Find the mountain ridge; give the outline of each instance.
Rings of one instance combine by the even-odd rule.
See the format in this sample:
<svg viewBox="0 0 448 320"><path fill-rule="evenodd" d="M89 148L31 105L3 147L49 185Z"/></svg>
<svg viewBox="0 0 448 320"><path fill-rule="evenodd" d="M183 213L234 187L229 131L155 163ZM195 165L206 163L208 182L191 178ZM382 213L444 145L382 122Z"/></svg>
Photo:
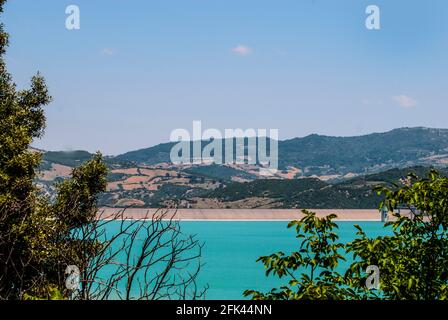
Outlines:
<svg viewBox="0 0 448 320"><path fill-rule="evenodd" d="M381 133L373 133L359 136L343 137L338 137L313 134L304 137L278 141L279 169L284 170L290 167L303 168L313 174L314 171L329 175L333 174L364 173L374 172L399 166L428 165L438 165L436 160L424 159L433 156L447 156L437 161L448 159L448 129L443 129L420 127L404 127ZM150 147L128 152L111 158L112 161L121 161L152 165L170 161L169 156L170 149L176 143L172 142L157 145ZM202 146L206 145L208 141L202 141Z"/></svg>
<svg viewBox="0 0 448 320"><path fill-rule="evenodd" d="M169 162L169 153L174 143L164 143L149 148L131 151L119 157L105 157L109 170L107 190L100 198L101 205L120 207L148 207L171 206L199 208L290 208L294 207L337 208L372 208L378 204L379 198L370 190L377 180L381 183L403 178L411 166L421 174L431 167L439 168L445 173L448 166L448 129L440 129L417 127L396 129L383 133L375 133L363 136L345 137L320 136L316 134L290 140L279 141L279 156L280 170L271 177L260 176L258 166L243 164L225 164L175 165ZM83 151L57 152L44 152L38 181L43 191L50 196L55 194L54 183L70 176L72 169L90 157L90 153Z"/></svg>

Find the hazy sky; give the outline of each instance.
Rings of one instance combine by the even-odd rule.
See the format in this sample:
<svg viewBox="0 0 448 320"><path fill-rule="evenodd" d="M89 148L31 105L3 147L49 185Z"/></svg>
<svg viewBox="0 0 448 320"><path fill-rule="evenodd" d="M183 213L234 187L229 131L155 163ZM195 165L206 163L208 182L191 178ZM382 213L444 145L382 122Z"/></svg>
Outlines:
<svg viewBox="0 0 448 320"><path fill-rule="evenodd" d="M330 135L356 135L383 131L405 126L448 127L448 0L368 0L243 0L93 0L9 0L2 20L11 36L11 45L7 54L8 67L19 87L24 88L37 69L46 77L54 101L47 109L47 135L34 146L50 150L86 149L90 151L101 150L106 154L115 154L168 141L171 131L176 128L191 129L193 120L201 120L204 128L254 128L279 129L280 140L315 133ZM369 30L365 27L366 7L373 4L381 9L381 30ZM66 30L66 6L77 4L81 12L81 30Z"/></svg>

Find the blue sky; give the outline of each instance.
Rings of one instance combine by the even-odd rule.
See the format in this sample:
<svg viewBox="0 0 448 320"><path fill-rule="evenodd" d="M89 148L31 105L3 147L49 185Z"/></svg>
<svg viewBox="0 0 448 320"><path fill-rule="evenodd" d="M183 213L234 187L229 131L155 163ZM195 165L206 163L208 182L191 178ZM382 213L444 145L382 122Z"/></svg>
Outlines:
<svg viewBox="0 0 448 320"><path fill-rule="evenodd" d="M19 88L26 87L31 76L38 70L46 77L54 101L47 109L47 128L45 136L34 145L49 150L101 150L106 154L116 154L168 141L172 130L178 128L192 129L192 120L201 120L204 128L254 128L279 129L280 140L314 133L343 136L380 132L404 126L448 127L448 58L448 0L385 1L341 0L212 0L70 0L9 0L2 19L11 37L11 44L7 56L8 67ZM65 8L72 4L78 5L81 12L81 30L65 29ZM381 30L365 29L366 7L373 4L381 9Z"/></svg>

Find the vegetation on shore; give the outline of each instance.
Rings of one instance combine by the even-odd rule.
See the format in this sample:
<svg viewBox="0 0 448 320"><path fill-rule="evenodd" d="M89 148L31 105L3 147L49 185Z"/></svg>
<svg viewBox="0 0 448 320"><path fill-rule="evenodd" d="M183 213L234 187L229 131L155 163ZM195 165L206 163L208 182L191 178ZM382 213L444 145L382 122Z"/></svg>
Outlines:
<svg viewBox="0 0 448 320"><path fill-rule="evenodd" d="M42 136L45 128L44 108L52 101L44 79L39 73L31 79L30 88L18 91L6 69L4 58L9 38L0 23L0 299L32 300L55 299L194 299L203 297L205 292L196 286L196 278L201 269L201 243L193 236L183 234L173 216L162 210L141 220L126 221L124 211L112 217L102 217L98 207L100 196L107 188L107 179L121 179L125 173L108 173L108 165L100 153L75 152L75 159L48 152L46 157L74 167L69 176L53 186L54 193L50 196L41 193L35 182L43 154L30 148L32 141ZM419 178L414 174L395 184L394 172L387 172L381 181L378 175L359 178L333 185L312 178L297 180L258 180L250 182L236 182L212 191L213 197L231 201L252 197L268 196L284 205L318 207L327 201L362 207L364 196L392 211L403 205L413 214L409 215L396 214L396 219L386 224L392 235L369 238L359 226L356 240L346 244L339 242L334 214L320 219L312 212L304 210L305 217L288 225L297 232L298 250L289 254L279 252L259 259L266 269L266 274L288 279L288 285L264 293L248 289L244 294L254 299L287 300L322 299L386 299L425 300L448 299L448 178L431 169L427 178ZM391 136L373 135L371 142L354 138L344 142L336 138L313 136L292 142L291 146L314 151L313 157L299 157L287 145L281 146L288 162L299 165L312 165L316 156L322 160L316 164L324 166L330 159L336 166L348 159L352 160L351 168L359 168L368 158L372 166L389 160L381 153L385 145L388 156L398 161L417 160L414 150L409 151L406 132L400 131L398 142L401 152L395 152L398 144L388 144ZM432 140L432 131L423 129L426 139L418 142L422 156L432 155L433 150L446 151L447 131L437 131L440 139ZM198 174L205 179L197 184L207 183L206 178L225 177L228 182L236 171L214 167L189 170L187 174ZM374 265L380 271L378 287L373 289L367 286L369 276L365 270ZM188 193L184 186L161 186L168 198L181 192ZM337 266L349 255L353 255L353 262L345 273L337 272ZM373 185L380 180L379 198L369 198ZM67 270L79 269L73 283L67 283ZM106 233L107 227L118 220L113 235ZM3 11L5 0L0 0L0 15ZM364 151L352 153L355 145ZM316 145L322 145L321 152L315 152ZM164 154L157 153L158 161Z"/></svg>
<svg viewBox="0 0 448 320"><path fill-rule="evenodd" d="M296 228L298 243L298 250L287 255L283 251L259 258L266 270L266 274L288 279L288 285L280 288L275 288L266 293L250 290L245 291L245 295L258 300L311 300L322 299L326 300L355 299L418 300L447 300L448 293L448 178L442 177L435 171L431 171L427 178L419 178L412 173L405 185L399 188L382 187L379 191L386 198L382 204L389 211L394 211L398 206L408 210L411 214L395 213L393 221L386 223L385 228L391 228L391 235L371 238L358 226L357 239L345 244L338 241L337 226L333 221L335 214L320 219L312 212L304 210L305 217L298 221L293 221L287 226ZM337 268L341 261L345 261L351 254L354 260L344 274L338 273ZM370 268L377 269L378 282L374 287L370 287Z"/></svg>
<svg viewBox="0 0 448 320"><path fill-rule="evenodd" d="M178 223L162 211L147 217L149 224L141 220L125 221L123 211L113 217L119 224L114 226L116 232L112 235L105 232L109 220L103 220L98 209L98 197L106 188L107 167L101 154L75 153L80 159L68 178L55 184L52 197L42 194L35 183L42 156L40 152L29 147L33 140L42 136L45 128L44 107L52 101L44 79L39 73L31 79L30 89L18 91L6 69L4 56L8 43L8 35L0 23L0 299L20 300L63 299L192 299L202 296L205 292L197 287L195 281L200 268L201 245L194 237L182 234ZM0 14L2 14L5 0L0 0ZM157 267L157 273L147 271Z"/></svg>

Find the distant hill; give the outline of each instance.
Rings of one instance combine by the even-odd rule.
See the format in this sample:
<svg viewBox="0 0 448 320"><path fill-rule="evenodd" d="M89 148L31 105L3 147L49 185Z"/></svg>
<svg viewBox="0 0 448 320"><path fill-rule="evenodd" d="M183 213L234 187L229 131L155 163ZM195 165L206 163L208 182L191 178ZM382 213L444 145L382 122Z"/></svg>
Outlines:
<svg viewBox="0 0 448 320"><path fill-rule="evenodd" d="M49 162L68 166L73 167L77 166L83 162L90 159L93 155L87 151L77 150L75 151L50 151L44 152L43 156L43 160Z"/></svg>
<svg viewBox="0 0 448 320"><path fill-rule="evenodd" d="M426 158L437 155L443 155L444 160L448 160L448 129L433 129L419 127L397 129L384 133L377 133L353 137L333 137L317 135L312 135L302 138L296 138L279 143L279 159L280 167L292 166L301 167L320 167L329 166L328 174L334 171L342 173L353 172L366 172L370 167L373 171L376 167L387 167L410 166L418 164L430 164L432 160Z"/></svg>
<svg viewBox="0 0 448 320"><path fill-rule="evenodd" d="M283 170L289 167L303 168L302 176L344 174L351 173L360 174L383 171L395 167L406 167L418 165L430 165L441 166L448 165L448 129L436 129L418 127L397 129L384 133L375 133L361 136L349 137L333 137L314 134L301 138L296 138L279 142L279 168ZM112 158L113 161L124 161L150 165L170 161L169 154L174 143L166 143L148 148L129 152ZM203 142L203 146L208 143Z"/></svg>
<svg viewBox="0 0 448 320"><path fill-rule="evenodd" d="M207 198L215 199L222 202L222 206L227 206L233 202L237 202L244 199L257 198L268 198L271 206L276 207L291 208L340 209L377 209L382 198L376 194L373 190L375 186L389 186L400 185L402 180L406 178L411 172L421 177L425 177L430 169L423 167L412 167L414 168L396 169L389 170L385 172L359 177L335 184L330 184L317 179L310 178L291 180L274 180L266 179L243 183L234 182L223 188L217 189L203 196ZM439 170L442 175L448 176L448 168ZM257 203L251 202L252 207L256 207ZM267 201L259 201L263 204Z"/></svg>
<svg viewBox="0 0 448 320"><path fill-rule="evenodd" d="M201 166L195 166L182 170L186 173L192 174L194 175L201 176L221 181L231 181L236 178L252 180L258 177L254 175L241 170L222 165L203 165Z"/></svg>
<svg viewBox="0 0 448 320"><path fill-rule="evenodd" d="M155 146L143 149L128 152L117 156L110 159L118 162L131 162L151 165L170 161L170 152L171 148L176 144L174 143L164 143Z"/></svg>
<svg viewBox="0 0 448 320"><path fill-rule="evenodd" d="M264 197L276 199L285 199L290 198L299 193L314 190L318 190L328 186L328 184L316 178L307 178L305 179L288 180L272 179L264 179L241 183L237 182L231 183L223 188L215 190L207 195L208 198L216 198L222 201L235 201L253 197Z"/></svg>
<svg viewBox="0 0 448 320"><path fill-rule="evenodd" d="M173 206L203 208L297 208L376 208L381 200L371 189L377 184L391 184L400 180L411 170L421 176L425 175L429 167L436 167L445 173L448 166L448 130L421 128L402 128L383 133L378 133L355 137L333 137L314 135L279 142L279 157L280 169L274 176L268 177L260 176L258 166L237 164L227 165L206 164L194 165L174 165L170 163L169 154L174 143L167 143L144 149L129 152L115 157L105 157L109 170L107 191L100 198L101 205L123 207L133 206L142 207L154 207ZM54 182L67 178L74 167L91 158L92 154L83 150L66 152L34 150L43 153L43 159L37 180L43 191L50 196L54 194ZM204 146L209 142L202 141Z"/></svg>

